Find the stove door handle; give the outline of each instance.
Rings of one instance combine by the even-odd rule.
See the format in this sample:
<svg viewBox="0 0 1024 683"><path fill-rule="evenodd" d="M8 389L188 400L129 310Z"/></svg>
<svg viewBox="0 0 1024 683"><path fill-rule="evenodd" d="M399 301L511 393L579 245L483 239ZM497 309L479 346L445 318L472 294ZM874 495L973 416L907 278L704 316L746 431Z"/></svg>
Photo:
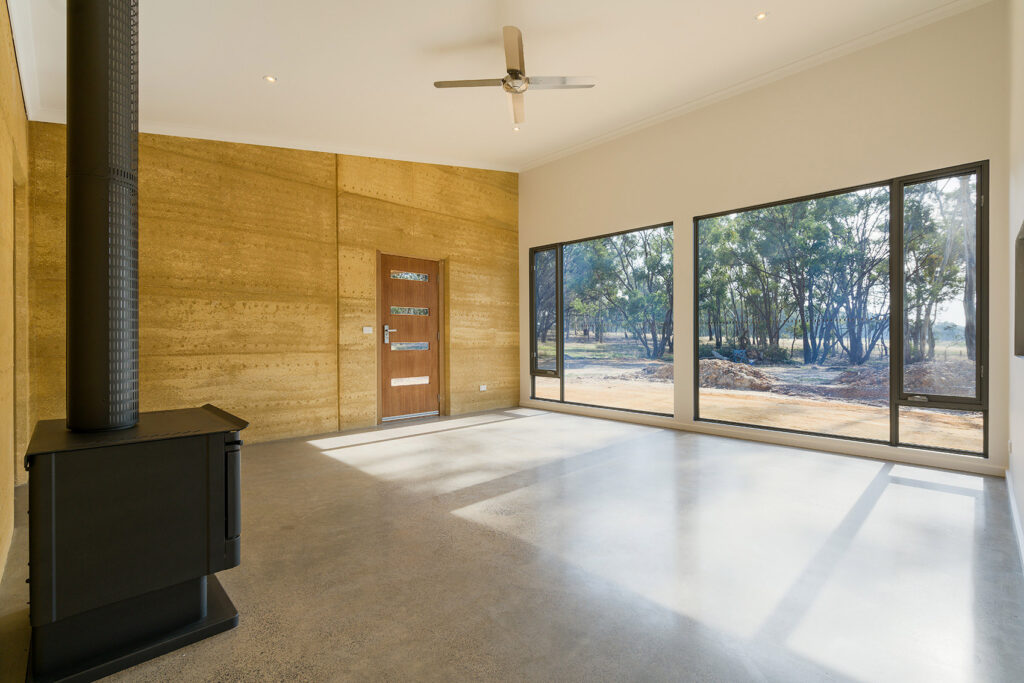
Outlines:
<svg viewBox="0 0 1024 683"><path fill-rule="evenodd" d="M226 468L225 475L225 529L226 539L232 539L240 536L241 496L240 450L237 446L225 452L225 464Z"/></svg>

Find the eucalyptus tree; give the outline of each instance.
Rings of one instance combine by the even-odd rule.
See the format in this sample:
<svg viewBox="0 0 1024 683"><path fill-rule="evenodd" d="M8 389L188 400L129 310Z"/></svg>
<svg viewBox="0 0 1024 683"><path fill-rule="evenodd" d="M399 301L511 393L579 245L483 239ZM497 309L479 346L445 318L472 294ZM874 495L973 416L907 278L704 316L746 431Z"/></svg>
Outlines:
<svg viewBox="0 0 1024 683"><path fill-rule="evenodd" d="M613 316L642 348L645 356L654 359L661 358L673 348L673 237L671 228L654 228L576 243L565 247L566 297L575 311L592 316L597 315L602 325Z"/></svg>
<svg viewBox="0 0 1024 683"><path fill-rule="evenodd" d="M889 316L889 188L874 188L851 193L819 199L817 203L821 209L821 218L829 224L833 242L830 254L835 275L837 303L841 313L835 320L835 337L851 364L860 365L869 360L876 346L888 330Z"/></svg>
<svg viewBox="0 0 1024 683"><path fill-rule="evenodd" d="M555 250L535 252L533 267L535 320L536 328L534 332L539 342L546 343L549 335L557 320L556 261Z"/></svg>
<svg viewBox="0 0 1024 683"><path fill-rule="evenodd" d="M934 327L941 307L965 289L964 256L963 241L958 238L955 222L944 208L945 198L936 192L930 184L908 186L904 195L904 254L904 362L911 363L934 359L935 343Z"/></svg>

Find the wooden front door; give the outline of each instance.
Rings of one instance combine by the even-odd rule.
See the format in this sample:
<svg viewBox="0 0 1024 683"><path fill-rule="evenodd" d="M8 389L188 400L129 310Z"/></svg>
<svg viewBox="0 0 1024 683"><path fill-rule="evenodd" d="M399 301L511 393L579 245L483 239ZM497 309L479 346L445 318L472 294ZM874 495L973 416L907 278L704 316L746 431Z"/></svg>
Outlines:
<svg viewBox="0 0 1024 683"><path fill-rule="evenodd" d="M385 420L434 414L439 414L439 310L438 262L390 255L382 255L380 280L382 328L379 332L381 341L381 418Z"/></svg>

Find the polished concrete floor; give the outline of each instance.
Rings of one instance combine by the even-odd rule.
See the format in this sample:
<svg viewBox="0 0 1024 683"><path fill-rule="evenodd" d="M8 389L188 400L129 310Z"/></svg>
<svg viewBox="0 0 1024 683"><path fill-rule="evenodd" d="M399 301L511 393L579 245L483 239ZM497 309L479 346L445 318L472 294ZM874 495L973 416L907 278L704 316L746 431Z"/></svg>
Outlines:
<svg viewBox="0 0 1024 683"><path fill-rule="evenodd" d="M123 672L114 679L139 681L394 680L1005 681L1024 679L1024 582L1002 480L532 410L518 409L369 431L249 446L244 455L243 565L220 576L242 615L237 629ZM8 673L20 667L28 631L23 566L26 542L22 511L10 567L0 594L1 659Z"/></svg>

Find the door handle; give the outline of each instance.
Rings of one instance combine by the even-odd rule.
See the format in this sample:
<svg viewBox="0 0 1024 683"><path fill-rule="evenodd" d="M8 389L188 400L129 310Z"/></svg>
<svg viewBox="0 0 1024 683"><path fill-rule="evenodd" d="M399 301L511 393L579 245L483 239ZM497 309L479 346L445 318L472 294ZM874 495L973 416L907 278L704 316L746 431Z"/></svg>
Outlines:
<svg viewBox="0 0 1024 683"><path fill-rule="evenodd" d="M391 328L387 325L384 325L384 343L386 344L390 343L390 333L397 332L397 328Z"/></svg>
<svg viewBox="0 0 1024 683"><path fill-rule="evenodd" d="M225 517L226 521L225 538L232 539L240 536L240 515L241 511L240 490L240 451L239 446L228 446L225 454L226 464L225 487L225 502L226 506Z"/></svg>

